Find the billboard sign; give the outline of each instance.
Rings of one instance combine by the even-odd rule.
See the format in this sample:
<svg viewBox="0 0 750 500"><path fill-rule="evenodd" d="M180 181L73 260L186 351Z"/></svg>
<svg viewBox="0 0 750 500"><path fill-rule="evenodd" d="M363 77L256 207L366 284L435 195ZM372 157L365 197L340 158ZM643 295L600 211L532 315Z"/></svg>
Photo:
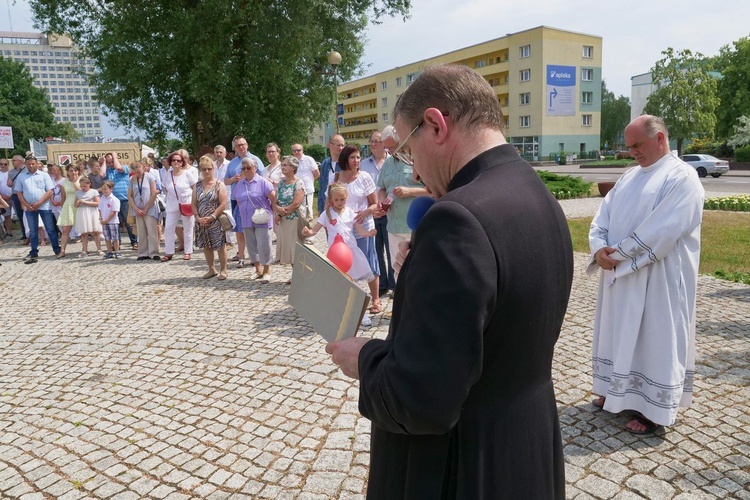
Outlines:
<svg viewBox="0 0 750 500"><path fill-rule="evenodd" d="M547 65L546 100L548 116L568 116L575 115L575 106L576 66Z"/></svg>

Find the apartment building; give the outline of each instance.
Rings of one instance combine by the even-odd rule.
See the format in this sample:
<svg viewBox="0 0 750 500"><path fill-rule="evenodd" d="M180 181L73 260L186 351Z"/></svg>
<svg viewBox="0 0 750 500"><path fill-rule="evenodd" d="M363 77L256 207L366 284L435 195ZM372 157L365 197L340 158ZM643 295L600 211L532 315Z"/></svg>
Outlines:
<svg viewBox="0 0 750 500"><path fill-rule="evenodd" d="M0 57L24 63L28 68L34 80L34 85L46 90L54 107L55 120L59 122L69 122L82 136L85 141L92 141L102 136L101 110L96 100L94 89L87 84L84 75L93 72L93 63L84 57L68 37L35 33L13 32L0 32Z"/></svg>
<svg viewBox="0 0 750 500"><path fill-rule="evenodd" d="M573 154L598 150L600 129L602 37L544 26L541 26L502 37L339 85L338 124L340 132L348 142L366 146L371 133L391 123L394 104L403 91L429 66L448 63L463 64L475 70L486 79L495 91L505 117L506 137L529 160L545 159L562 151ZM323 136L317 130L315 138Z"/></svg>

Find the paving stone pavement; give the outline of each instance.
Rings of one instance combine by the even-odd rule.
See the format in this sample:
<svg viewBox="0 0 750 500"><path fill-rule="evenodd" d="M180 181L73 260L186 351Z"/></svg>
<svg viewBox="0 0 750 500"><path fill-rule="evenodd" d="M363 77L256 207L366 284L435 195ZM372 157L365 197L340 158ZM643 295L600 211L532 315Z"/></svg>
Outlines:
<svg viewBox="0 0 750 500"><path fill-rule="evenodd" d="M363 499L366 491L370 425L357 411L358 386L339 372L324 351L324 343L286 302L290 267L275 267L268 286L251 279L253 268L231 269L228 281L201 280L206 264L198 251L190 262L136 262L134 252L125 250L125 259L104 261L98 258L54 260L48 247L42 247L38 264L22 264L27 248L16 243L0 246L0 284L4 294L0 321L0 498L37 499L186 499L190 498ZM577 254L572 297L556 352L554 372L566 457L567 497L573 499L659 499L750 498L750 415L748 404L750 374L750 287L704 277L699 279L697 372L693 407L680 410L677 425L654 437L640 438L623 431L627 416L595 411L591 404L590 337L597 281L584 275L586 255ZM388 320L380 313L363 335L382 338L387 334ZM71 245L69 256L79 249Z"/></svg>

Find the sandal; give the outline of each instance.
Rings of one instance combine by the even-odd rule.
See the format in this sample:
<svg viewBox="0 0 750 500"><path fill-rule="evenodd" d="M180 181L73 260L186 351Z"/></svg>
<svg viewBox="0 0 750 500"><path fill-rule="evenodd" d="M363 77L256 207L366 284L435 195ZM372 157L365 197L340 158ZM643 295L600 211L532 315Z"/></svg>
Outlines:
<svg viewBox="0 0 750 500"><path fill-rule="evenodd" d="M162 262L166 262L172 260L173 255L165 255L161 257L160 261Z"/></svg>
<svg viewBox="0 0 750 500"><path fill-rule="evenodd" d="M656 430L662 426L651 421L640 414L636 414L625 426L625 430L633 434L639 435L643 435L654 434ZM634 429L628 426L633 422L635 422L645 427L645 429L641 430Z"/></svg>
<svg viewBox="0 0 750 500"><path fill-rule="evenodd" d="M187 261L191 259L191 254L184 254L183 256L183 260Z"/></svg>
<svg viewBox="0 0 750 500"><path fill-rule="evenodd" d="M245 262L244 264L244 260L238 260L236 265L237 266L235 267L239 269L244 268Z"/></svg>
<svg viewBox="0 0 750 500"><path fill-rule="evenodd" d="M594 406L598 409L603 409L603 407L605 403L606 397L602 396L591 402L593 406Z"/></svg>
<svg viewBox="0 0 750 500"><path fill-rule="evenodd" d="M379 300L378 302L373 302L373 303L370 308L370 313L375 314L382 312L382 305Z"/></svg>
<svg viewBox="0 0 750 500"><path fill-rule="evenodd" d="M87 253L85 252L81 252L76 255L77 258L83 258L87 257Z"/></svg>

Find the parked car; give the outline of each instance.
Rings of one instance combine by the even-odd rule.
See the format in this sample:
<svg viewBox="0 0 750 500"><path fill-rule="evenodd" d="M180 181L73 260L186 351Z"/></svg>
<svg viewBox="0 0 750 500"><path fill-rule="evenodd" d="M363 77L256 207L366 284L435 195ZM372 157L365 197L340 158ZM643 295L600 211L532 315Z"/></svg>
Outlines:
<svg viewBox="0 0 750 500"><path fill-rule="evenodd" d="M713 156L704 154L688 154L680 156L682 160L695 168L700 178L701 177L706 177L709 173L712 177L717 178L729 171L729 164L727 161L718 159Z"/></svg>

